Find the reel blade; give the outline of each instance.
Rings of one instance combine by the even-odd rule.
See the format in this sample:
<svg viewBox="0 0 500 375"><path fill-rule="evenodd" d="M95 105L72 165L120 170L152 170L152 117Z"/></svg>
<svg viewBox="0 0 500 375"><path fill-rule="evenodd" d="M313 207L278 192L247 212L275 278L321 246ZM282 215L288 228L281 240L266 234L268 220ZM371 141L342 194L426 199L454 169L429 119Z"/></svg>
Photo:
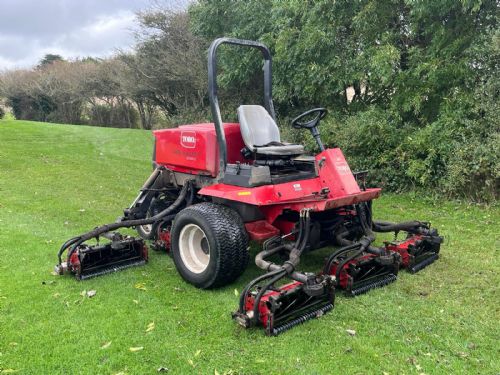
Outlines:
<svg viewBox="0 0 500 375"><path fill-rule="evenodd" d="M56 272L62 274L66 272L73 273L77 280L83 280L123 270L132 267L146 264L148 260L148 250L143 240L132 237L125 237L119 236L109 243L92 245L82 244L71 254L68 261L59 266L56 266Z"/></svg>
<svg viewBox="0 0 500 375"><path fill-rule="evenodd" d="M350 289L346 290L346 295L354 297L363 294L375 288L383 287L397 280L397 276L391 272L386 274L382 275L372 278L355 282Z"/></svg>
<svg viewBox="0 0 500 375"><path fill-rule="evenodd" d="M420 271L425 268L439 259L439 254L437 253L428 253L423 256L416 259L415 260L413 264L408 268L408 271L413 274L414 274Z"/></svg>

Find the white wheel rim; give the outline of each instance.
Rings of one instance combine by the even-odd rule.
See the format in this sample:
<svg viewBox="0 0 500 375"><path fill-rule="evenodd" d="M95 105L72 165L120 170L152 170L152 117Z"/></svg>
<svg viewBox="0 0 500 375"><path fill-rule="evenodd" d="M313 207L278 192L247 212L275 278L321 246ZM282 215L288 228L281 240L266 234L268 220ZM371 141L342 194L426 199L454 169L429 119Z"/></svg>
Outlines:
<svg viewBox="0 0 500 375"><path fill-rule="evenodd" d="M152 230L152 225L150 224L146 224L148 225L142 225L141 228L144 233L148 235L150 234Z"/></svg>
<svg viewBox="0 0 500 375"><path fill-rule="evenodd" d="M184 226L180 233L179 240L179 252L184 265L190 271L198 274L203 272L208 266L210 258L210 246L207 238L203 230L195 224L189 224Z"/></svg>
<svg viewBox="0 0 500 375"><path fill-rule="evenodd" d="M149 235L151 233L152 229L152 224L148 224L140 226L143 232L147 235ZM148 212L146 216L147 219L151 217L150 213Z"/></svg>

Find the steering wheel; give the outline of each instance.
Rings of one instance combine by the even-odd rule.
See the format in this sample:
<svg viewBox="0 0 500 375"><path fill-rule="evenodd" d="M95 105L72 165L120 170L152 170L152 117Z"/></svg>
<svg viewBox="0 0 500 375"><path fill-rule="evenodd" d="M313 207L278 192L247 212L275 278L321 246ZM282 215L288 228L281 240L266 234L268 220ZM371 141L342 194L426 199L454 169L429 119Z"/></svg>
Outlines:
<svg viewBox="0 0 500 375"><path fill-rule="evenodd" d="M328 113L327 109L323 108L314 108L303 113L297 117L292 120L291 124L294 128L299 129L303 128L311 130L316 127L319 123ZM300 120L314 114L316 114L311 120L302 122Z"/></svg>

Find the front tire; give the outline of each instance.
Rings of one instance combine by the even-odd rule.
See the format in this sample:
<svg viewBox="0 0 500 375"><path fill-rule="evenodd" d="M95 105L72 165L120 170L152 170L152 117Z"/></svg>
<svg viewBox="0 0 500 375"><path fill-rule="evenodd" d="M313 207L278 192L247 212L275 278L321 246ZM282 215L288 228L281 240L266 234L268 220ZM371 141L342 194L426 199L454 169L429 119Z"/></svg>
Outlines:
<svg viewBox="0 0 500 375"><path fill-rule="evenodd" d="M246 267L249 259L248 249L248 236L241 218L233 209L217 204L205 202L185 208L175 218L172 230L172 253L175 265L183 279L199 288L205 289L227 285L235 280L242 274Z"/></svg>

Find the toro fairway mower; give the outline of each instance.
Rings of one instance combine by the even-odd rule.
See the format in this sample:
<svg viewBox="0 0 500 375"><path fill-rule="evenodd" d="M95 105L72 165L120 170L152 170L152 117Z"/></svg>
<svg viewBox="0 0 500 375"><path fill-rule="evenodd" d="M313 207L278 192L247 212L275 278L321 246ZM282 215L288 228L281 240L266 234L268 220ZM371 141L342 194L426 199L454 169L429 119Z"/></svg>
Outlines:
<svg viewBox="0 0 500 375"><path fill-rule="evenodd" d="M233 318L244 327L263 326L269 335L274 335L327 312L333 308L336 289L354 296L395 281L400 267L416 272L437 259L442 239L428 223L416 221L401 223L377 222L372 219L372 200L380 196L381 188L366 188L364 181L366 172L352 173L341 150L325 148L321 141L318 126L328 111L323 108L312 109L294 119L291 125L296 129L306 129L310 131L320 151L317 155L307 155L302 145L282 142L272 101L271 70L271 56L267 47L258 42L225 38L214 40L209 50L209 95L214 123L195 124L155 131L154 170L137 197L118 222L102 226L66 242L59 251L58 273L71 272L81 279L144 263L147 259L147 249L144 240L150 240L153 247L163 249L171 254L176 267L183 279L199 288L212 288L226 285L237 279L244 271L249 260L248 245L250 240L262 243L262 250L255 256L255 264L265 272L249 283L241 294L237 311L233 313ZM263 54L264 92L263 105L241 105L237 110L239 123L223 123L218 103L216 73L217 49L222 44L256 48ZM336 246L318 273L300 272L300 260L310 252L326 246ZM375 232L406 232L406 239L389 242L380 247L374 246ZM113 231L125 227L135 227L142 239L121 236ZM111 243L90 245L86 241L100 237L110 238Z"/></svg>

